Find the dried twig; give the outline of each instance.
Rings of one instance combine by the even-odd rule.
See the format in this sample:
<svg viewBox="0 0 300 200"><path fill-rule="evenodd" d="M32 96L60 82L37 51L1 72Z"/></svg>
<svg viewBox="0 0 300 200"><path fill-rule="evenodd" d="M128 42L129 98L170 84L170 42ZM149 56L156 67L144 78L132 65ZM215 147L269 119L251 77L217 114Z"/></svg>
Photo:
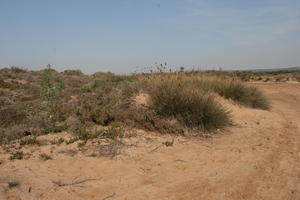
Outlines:
<svg viewBox="0 0 300 200"><path fill-rule="evenodd" d="M114 193L103 198L102 200L104 200L114 197L116 193L114 191Z"/></svg>
<svg viewBox="0 0 300 200"><path fill-rule="evenodd" d="M148 152L152 153L150 152L155 152L157 150L164 145L160 145L150 151Z"/></svg>
<svg viewBox="0 0 300 200"><path fill-rule="evenodd" d="M71 183L63 183L63 182L59 180L60 181L52 181L53 183L60 187L69 186L76 185L84 183L88 181L100 180L102 178L98 179L89 179L79 180L75 181L75 179L78 177L75 177L72 181Z"/></svg>

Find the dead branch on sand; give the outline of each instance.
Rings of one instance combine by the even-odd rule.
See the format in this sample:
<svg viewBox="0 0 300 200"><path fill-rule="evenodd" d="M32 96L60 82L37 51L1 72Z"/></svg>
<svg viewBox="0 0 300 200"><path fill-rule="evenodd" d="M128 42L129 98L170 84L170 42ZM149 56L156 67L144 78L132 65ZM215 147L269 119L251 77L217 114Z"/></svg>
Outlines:
<svg viewBox="0 0 300 200"><path fill-rule="evenodd" d="M51 182L60 187L68 186L71 186L81 184L86 182L91 181L101 180L101 178L97 179L90 179L76 180L77 178L76 176L72 181L71 183L64 183L60 180L56 181L53 181Z"/></svg>

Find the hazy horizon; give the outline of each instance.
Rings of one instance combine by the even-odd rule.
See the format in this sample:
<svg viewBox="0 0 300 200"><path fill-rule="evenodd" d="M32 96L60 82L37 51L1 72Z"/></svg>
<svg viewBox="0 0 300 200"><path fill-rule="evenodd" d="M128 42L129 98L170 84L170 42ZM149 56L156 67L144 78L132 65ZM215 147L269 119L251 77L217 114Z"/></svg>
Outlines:
<svg viewBox="0 0 300 200"><path fill-rule="evenodd" d="M294 0L281 1L277 0L260 0L246 1L230 0L226 1L208 0L135 0L113 1L106 0L100 1L93 0L85 1L80 0L48 1L29 0L25 1L11 0L0 0L0 68L8 67L13 65L33 70L45 68L48 63L60 71L67 69L79 69L88 74L99 71L110 71L116 73L129 73L148 67L155 66L155 63L166 63L173 69L179 69L180 65L188 69L241 69L279 68L300 66L300 1Z"/></svg>

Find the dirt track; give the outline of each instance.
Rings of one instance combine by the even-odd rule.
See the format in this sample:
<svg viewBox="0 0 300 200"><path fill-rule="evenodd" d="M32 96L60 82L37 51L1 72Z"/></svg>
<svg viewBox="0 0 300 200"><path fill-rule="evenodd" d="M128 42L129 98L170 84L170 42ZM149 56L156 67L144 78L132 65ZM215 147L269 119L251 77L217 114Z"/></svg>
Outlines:
<svg viewBox="0 0 300 200"><path fill-rule="evenodd" d="M226 106L231 109L234 122L234 126L223 132L211 138L199 139L193 138L175 137L174 146L168 147L160 144L173 136L167 135L161 136L154 133L149 134L141 133L136 137L124 139L124 143L132 146L121 149L121 154L112 159L103 157L87 157L88 152L77 152L72 155L70 148L77 149L76 145L64 145L59 146L47 145L28 147L21 149L30 154L29 159L9 161L9 155L1 149L0 160L5 161L0 166L0 199L61 199L68 200L85 199L106 200L117 199L121 200L144 199L199 199L238 200L242 199L253 200L263 199L294 200L300 199L300 83L253 83L263 90L272 101L272 111L266 111L249 109L227 102ZM43 161L39 160L38 156L40 152L50 153L54 160ZM6 182L16 180L21 182L19 187L9 189ZM48 141L54 136L41 136L39 140ZM74 185L60 185L70 183ZM87 148L93 145L88 143Z"/></svg>

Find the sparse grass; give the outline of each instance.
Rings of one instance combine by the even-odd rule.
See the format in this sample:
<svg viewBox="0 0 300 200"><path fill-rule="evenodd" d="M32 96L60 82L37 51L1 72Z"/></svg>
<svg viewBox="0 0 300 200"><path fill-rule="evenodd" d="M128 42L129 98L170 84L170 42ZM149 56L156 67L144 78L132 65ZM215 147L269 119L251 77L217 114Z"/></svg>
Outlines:
<svg viewBox="0 0 300 200"><path fill-rule="evenodd" d="M87 87L83 87L85 88L81 88L80 91L82 93L87 93L92 92L92 89Z"/></svg>
<svg viewBox="0 0 300 200"><path fill-rule="evenodd" d="M77 137L75 137L68 140L65 140L66 145L67 144L71 144L79 140L79 138Z"/></svg>
<svg viewBox="0 0 300 200"><path fill-rule="evenodd" d="M86 140L84 141L80 141L82 142L77 143L77 147L80 148L84 146L87 142Z"/></svg>
<svg viewBox="0 0 300 200"><path fill-rule="evenodd" d="M17 159L18 160L22 160L24 156L24 153L22 151L18 151L14 153L10 156L10 160L14 160Z"/></svg>
<svg viewBox="0 0 300 200"><path fill-rule="evenodd" d="M212 71L197 71L187 72L183 69L176 72L167 72L165 64L158 67L158 72L150 74L143 73L132 75L116 75L112 73L99 72L89 76L77 70L71 70L60 73L56 71L49 65L47 69L35 72L14 68L0 70L0 88L9 88L14 90L0 90L0 144L16 139L20 139L25 128L41 134L55 133L67 130L75 133L75 137L65 141L52 141L53 144L70 143L79 140L83 141L95 138L109 138L114 139L125 136L134 138L135 134L124 134L124 130L128 128L136 128L163 133L171 133L180 134L187 130L196 129L206 129L210 130L227 127L230 120L230 115L217 101L215 93L232 100L244 106L263 109L269 109L268 101L261 91L236 80L253 80L254 75L266 81L266 76L273 78L265 73ZM144 93L149 99L142 105L137 103L136 98L139 93ZM96 131L85 130L86 127L92 127L96 125L106 126L102 130ZM24 138L23 145L35 143ZM289 74L295 80L297 73Z"/></svg>
<svg viewBox="0 0 300 200"><path fill-rule="evenodd" d="M69 126L65 124L66 125L56 126L52 126L47 128L43 130L42 131L43 134L56 133L57 133L67 130Z"/></svg>
<svg viewBox="0 0 300 200"><path fill-rule="evenodd" d="M20 145L24 146L27 145L32 145L39 144L36 137L34 136L35 137L30 137L23 139L20 141Z"/></svg>
<svg viewBox="0 0 300 200"><path fill-rule="evenodd" d="M78 139L86 141L86 140L93 139L98 137L101 138L105 138L116 139L118 137L122 137L123 135L123 131L121 129L117 128L110 128L106 130L99 130L92 132L94 131L88 131L84 129L77 129L76 132L75 132Z"/></svg>
<svg viewBox="0 0 300 200"><path fill-rule="evenodd" d="M58 145L62 144L65 140L62 138L57 139L59 140L55 140L51 141L51 144L56 145L54 144Z"/></svg>
<svg viewBox="0 0 300 200"><path fill-rule="evenodd" d="M129 132L131 133L127 133L126 136L126 137L130 137L128 138L133 137L137 137L137 133L133 132Z"/></svg>
<svg viewBox="0 0 300 200"><path fill-rule="evenodd" d="M10 84L0 79L0 88L11 88L14 87Z"/></svg>
<svg viewBox="0 0 300 200"><path fill-rule="evenodd" d="M11 188L17 187L21 184L20 183L19 181L10 181L12 182L8 182L8 187Z"/></svg>
<svg viewBox="0 0 300 200"><path fill-rule="evenodd" d="M80 76L85 75L80 71L82 70L66 70L62 73L65 75L72 76Z"/></svg>
<svg viewBox="0 0 300 200"><path fill-rule="evenodd" d="M43 153L39 155L39 158L44 161L49 160L53 159L52 158L51 156L44 153Z"/></svg>

